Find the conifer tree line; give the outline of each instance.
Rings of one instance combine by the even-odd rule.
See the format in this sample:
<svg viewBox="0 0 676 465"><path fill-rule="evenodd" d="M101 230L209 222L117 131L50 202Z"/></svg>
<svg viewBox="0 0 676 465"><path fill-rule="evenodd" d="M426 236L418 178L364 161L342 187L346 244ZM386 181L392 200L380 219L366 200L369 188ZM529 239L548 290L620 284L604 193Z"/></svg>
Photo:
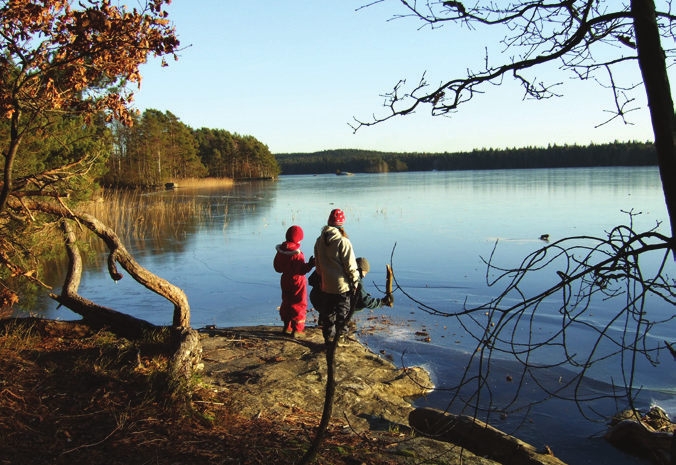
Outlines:
<svg viewBox="0 0 676 465"><path fill-rule="evenodd" d="M499 149L478 149L468 152L453 152L433 153L417 152L407 153L385 152L351 149L329 150L310 153L295 153L277 154L276 157L283 174L317 174L343 172L382 173L386 172L503 169L555 168L572 167L617 166L646 166L657 165L657 155L653 144L649 142L616 142L606 144L593 144L586 146L572 145Z"/></svg>
<svg viewBox="0 0 676 465"><path fill-rule="evenodd" d="M163 112L149 108L136 118L132 127L115 124L111 127L112 151L106 163L106 172L102 179L104 186L159 186L169 181L179 181L186 178L201 178L208 177L242 179L272 178L278 175L280 170L274 157L267 146L252 136L244 136L219 129L202 128L195 130L186 125L169 111Z"/></svg>

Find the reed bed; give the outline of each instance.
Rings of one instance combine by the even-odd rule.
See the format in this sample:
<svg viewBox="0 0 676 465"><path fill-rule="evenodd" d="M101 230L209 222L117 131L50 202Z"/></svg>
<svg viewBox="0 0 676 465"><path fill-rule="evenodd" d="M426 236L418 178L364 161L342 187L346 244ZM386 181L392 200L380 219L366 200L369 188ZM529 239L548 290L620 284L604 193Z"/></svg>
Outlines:
<svg viewBox="0 0 676 465"><path fill-rule="evenodd" d="M211 188L218 187L229 187L234 185L234 180L229 178L185 178L179 180L171 181L178 185L180 189L181 188L203 188L207 187Z"/></svg>
<svg viewBox="0 0 676 465"><path fill-rule="evenodd" d="M161 247L166 240L179 241L188 233L207 227L212 228L218 225L226 226L227 211L217 211L210 202L201 200L194 196L166 195L164 191L148 192L137 190L127 190L105 189L97 200L89 203L82 210L92 215L114 231L126 246L142 249L148 247ZM104 246L99 239L90 234L83 234L81 238L95 252L103 250Z"/></svg>

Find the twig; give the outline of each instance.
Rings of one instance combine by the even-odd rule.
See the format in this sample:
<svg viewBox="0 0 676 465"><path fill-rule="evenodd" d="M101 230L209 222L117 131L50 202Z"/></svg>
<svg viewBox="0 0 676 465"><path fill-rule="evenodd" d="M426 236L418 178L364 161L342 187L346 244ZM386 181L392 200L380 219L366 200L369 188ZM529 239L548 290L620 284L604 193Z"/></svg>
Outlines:
<svg viewBox="0 0 676 465"><path fill-rule="evenodd" d="M102 440L96 443L92 444L82 445L70 450L62 452L60 455L64 455L72 452L79 449L86 448L94 447L104 442L108 439L117 431L124 425L120 424L107 436Z"/></svg>
<svg viewBox="0 0 676 465"><path fill-rule="evenodd" d="M369 440L368 436L364 433L360 433L354 429L350 422L346 412L343 412L343 415L348 425L348 426L353 433L362 439L362 440L367 441Z"/></svg>

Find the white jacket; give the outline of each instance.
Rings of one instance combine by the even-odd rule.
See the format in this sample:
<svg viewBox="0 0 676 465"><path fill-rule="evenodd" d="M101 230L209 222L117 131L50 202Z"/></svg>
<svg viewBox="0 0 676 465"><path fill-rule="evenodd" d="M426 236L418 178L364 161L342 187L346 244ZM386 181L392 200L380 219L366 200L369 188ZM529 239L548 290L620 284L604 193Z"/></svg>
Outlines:
<svg viewBox="0 0 676 465"><path fill-rule="evenodd" d="M316 269L322 279L322 291L331 294L338 294L350 291L354 289L359 280L359 275L354 252L350 240L342 236L339 229L331 226L325 226L315 244L314 252Z"/></svg>

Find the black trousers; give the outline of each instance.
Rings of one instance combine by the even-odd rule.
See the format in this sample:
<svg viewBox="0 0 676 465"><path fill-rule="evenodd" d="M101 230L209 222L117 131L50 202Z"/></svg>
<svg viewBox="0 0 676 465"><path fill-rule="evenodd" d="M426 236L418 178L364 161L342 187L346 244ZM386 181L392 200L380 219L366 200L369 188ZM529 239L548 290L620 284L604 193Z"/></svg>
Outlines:
<svg viewBox="0 0 676 465"><path fill-rule="evenodd" d="M320 322L322 327L322 331L325 339L336 337L336 329L345 322L350 312L351 294L349 291L341 294L333 294L325 293L320 291L321 296L315 296L315 300L312 300L313 305L320 315ZM321 299L320 307L319 309L315 301ZM344 333L346 333L347 328L344 328Z"/></svg>

